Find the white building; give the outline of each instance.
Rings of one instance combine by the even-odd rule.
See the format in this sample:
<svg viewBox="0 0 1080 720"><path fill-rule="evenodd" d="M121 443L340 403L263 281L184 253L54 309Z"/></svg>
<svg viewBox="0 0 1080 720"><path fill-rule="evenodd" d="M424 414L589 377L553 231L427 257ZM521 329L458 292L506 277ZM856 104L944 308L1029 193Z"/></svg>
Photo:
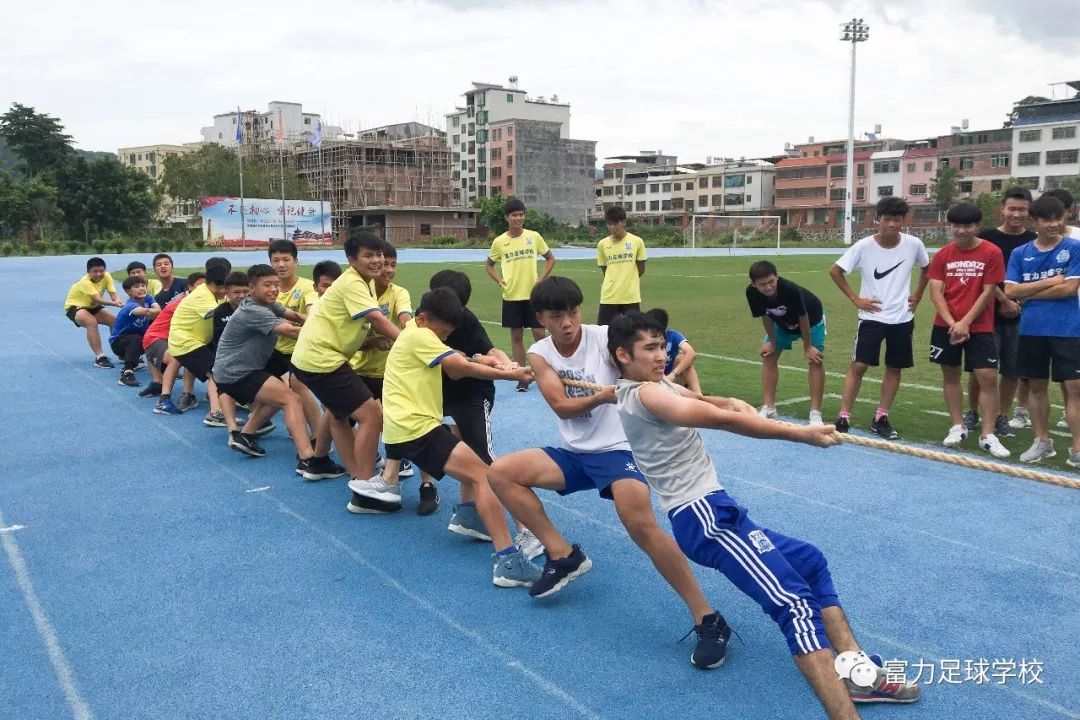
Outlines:
<svg viewBox="0 0 1080 720"><path fill-rule="evenodd" d="M547 121L561 123L559 138L569 139L570 105L559 102L557 96L531 98L517 86L517 77L512 77L508 86L473 82L473 88L465 93L466 105L446 115L446 141L453 154L452 159L458 174L455 180L455 202L468 207L476 197L487 197L489 186L488 161L488 144L491 140L490 125L496 122L515 119Z"/></svg>
<svg viewBox="0 0 1080 720"><path fill-rule="evenodd" d="M124 147L117 150L118 159L123 165L140 171L152 178L155 183L161 183L164 176L166 158L179 156L196 151L202 146L203 142L193 142L180 145L174 144L162 144ZM172 224L191 220L197 213L196 203L179 201L165 194L159 210L158 220Z"/></svg>
<svg viewBox="0 0 1080 720"><path fill-rule="evenodd" d="M1016 107L1017 117L1012 125L1012 169L1015 176L1041 191L1057 188L1063 179L1080 175L1080 98L1053 100ZM1080 81L1065 84L1080 91Z"/></svg>
<svg viewBox="0 0 1080 720"><path fill-rule="evenodd" d="M869 201L871 205L876 204L881 198L891 196L903 197L905 193L905 188L903 180L904 149L873 152L870 156L871 175L870 180L870 196Z"/></svg>
<svg viewBox="0 0 1080 720"><path fill-rule="evenodd" d="M709 158L707 164L694 166L697 171L686 179L683 205L686 211L700 213L758 215L771 213L774 199L775 168L771 163L756 160Z"/></svg>
<svg viewBox="0 0 1080 720"><path fill-rule="evenodd" d="M268 104L266 113L253 110L242 111L245 128L243 133L245 144L254 143L276 142L279 126L284 125L284 135L287 141L303 141L316 129L321 118L318 114L304 112L300 103L273 101ZM238 113L235 111L214 115L213 125L201 129L203 141L223 145L227 147L236 147L237 121ZM323 126L323 139L329 140L338 138L343 132L339 127Z"/></svg>

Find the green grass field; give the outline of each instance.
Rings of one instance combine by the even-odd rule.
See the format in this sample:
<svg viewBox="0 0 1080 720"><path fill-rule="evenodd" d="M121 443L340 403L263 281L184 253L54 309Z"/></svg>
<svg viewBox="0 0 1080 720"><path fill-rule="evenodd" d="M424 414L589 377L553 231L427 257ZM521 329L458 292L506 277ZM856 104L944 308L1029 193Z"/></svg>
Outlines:
<svg viewBox="0 0 1080 720"><path fill-rule="evenodd" d="M760 367L757 352L763 333L761 321L750 316L744 293L748 283L747 268L757 257L710 257L706 258L667 258L650 260L642 281L643 309L663 306L670 314L672 327L684 333L698 353L697 367L705 392L738 397L758 406L761 402ZM856 309L839 291L826 273L836 259L831 256L763 256L775 261L782 275L814 292L822 300L827 317L826 369L828 373L823 412L828 423L838 413L843 375L849 364L856 322ZM942 398L940 370L926 358L934 309L927 293L917 311L915 334L916 367L904 372L904 381L889 418L904 440L939 445L950 425ZM499 327L501 294L479 264L451 263L444 266L465 271L474 282L470 308L486 323L493 342L509 351L509 332ZM781 414L804 420L809 410L807 376L800 343L781 357L781 371L777 399ZM593 261L559 261L554 272L573 278L582 288L585 299L583 320L595 322L601 277ZM877 406L882 367L868 371L852 415L853 426L865 431ZM426 287L429 277L444 265L426 264L399 264L397 282L409 290L415 304ZM1043 462L1049 468L1068 469L1064 462L1070 442L1067 433L1052 427L1058 457ZM1012 462L1032 443L1032 430L1019 430L1015 438L1003 438L1003 442L1013 453ZM1051 424L1061 418L1061 397L1057 388L1052 388ZM977 448L977 433L972 433L961 449L987 459L994 459ZM311 267L303 267L300 274L310 278ZM857 290L859 279L854 273L850 282ZM177 269L179 277L192 271Z"/></svg>

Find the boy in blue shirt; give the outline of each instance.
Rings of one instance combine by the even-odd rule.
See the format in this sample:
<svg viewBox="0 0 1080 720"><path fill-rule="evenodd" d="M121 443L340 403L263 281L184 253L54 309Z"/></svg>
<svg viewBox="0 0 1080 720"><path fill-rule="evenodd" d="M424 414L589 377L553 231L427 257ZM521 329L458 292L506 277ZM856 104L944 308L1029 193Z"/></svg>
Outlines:
<svg viewBox="0 0 1080 720"><path fill-rule="evenodd" d="M667 311L661 308L654 308L646 313L660 324L665 329L667 359L664 374L669 381L687 388L696 393L702 392L698 376L693 364L696 356L696 352L683 334L678 331L668 327L669 319Z"/></svg>
<svg viewBox="0 0 1080 720"><path fill-rule="evenodd" d="M143 353L142 340L148 326L161 309L148 294L146 278L136 275L130 275L121 285L129 298L117 314L109 339L110 346L116 356L123 361L123 368L118 383L130 387L139 387L140 383L135 378L134 371Z"/></svg>
<svg viewBox="0 0 1080 720"><path fill-rule="evenodd" d="M1023 308L1020 321L1019 368L1020 376L1029 380L1029 411L1035 435L1033 446L1019 457L1022 462L1035 463L1056 455L1049 434L1049 412L1048 379L1062 382L1068 397L1066 416L1073 440L1068 461L1069 466L1080 467L1080 299L1080 240L1065 236L1065 207L1057 197L1044 195L1031 204L1029 212L1037 233L1036 239L1015 249L1010 257L1005 282L1008 297L1021 303Z"/></svg>

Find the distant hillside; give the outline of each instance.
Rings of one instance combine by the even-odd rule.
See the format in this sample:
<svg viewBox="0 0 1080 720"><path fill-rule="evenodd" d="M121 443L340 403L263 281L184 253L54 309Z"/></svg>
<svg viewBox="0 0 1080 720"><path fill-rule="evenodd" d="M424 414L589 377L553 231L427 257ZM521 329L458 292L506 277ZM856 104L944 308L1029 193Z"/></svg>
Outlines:
<svg viewBox="0 0 1080 720"><path fill-rule="evenodd" d="M5 144L7 143L0 137L0 172L4 172L12 175L19 163L19 157ZM75 152L85 157L88 161L92 161L106 157L115 157L115 153L104 151L92 151L76 149Z"/></svg>

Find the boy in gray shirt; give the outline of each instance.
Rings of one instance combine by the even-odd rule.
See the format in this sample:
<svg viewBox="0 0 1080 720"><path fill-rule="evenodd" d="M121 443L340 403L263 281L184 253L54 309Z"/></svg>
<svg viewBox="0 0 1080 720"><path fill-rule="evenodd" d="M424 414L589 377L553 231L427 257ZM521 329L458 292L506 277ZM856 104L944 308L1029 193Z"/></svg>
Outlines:
<svg viewBox="0 0 1080 720"><path fill-rule="evenodd" d="M665 333L653 318L631 311L613 321L608 328L608 348L622 375L616 390L618 412L635 459L658 498L661 508L668 513L677 543L691 561L719 570L774 619L785 635L796 664L814 690L830 718L859 718L852 702L913 702L921 696L918 685L890 682L888 674L862 652L841 609L825 557L814 545L755 525L745 509L725 493L696 427L722 429L751 437L785 439L826 448L839 442L832 425L796 426L762 419L751 405L737 399L705 397L665 381ZM837 664L833 648L841 654Z"/></svg>

